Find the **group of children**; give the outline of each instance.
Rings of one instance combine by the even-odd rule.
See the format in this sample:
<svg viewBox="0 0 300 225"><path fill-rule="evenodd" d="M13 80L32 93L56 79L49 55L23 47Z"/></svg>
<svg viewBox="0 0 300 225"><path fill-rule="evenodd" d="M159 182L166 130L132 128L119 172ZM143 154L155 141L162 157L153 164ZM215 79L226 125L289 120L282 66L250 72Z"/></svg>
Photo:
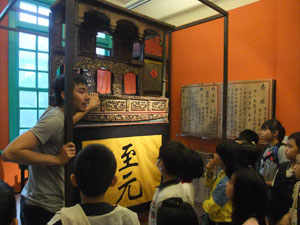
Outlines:
<svg viewBox="0 0 300 225"><path fill-rule="evenodd" d="M229 141L223 141L218 144L214 158L210 160L206 166L205 181L205 185L211 190L209 198L203 202L203 208L206 213L202 218L202 224L241 224L245 225L286 224L297 224L297 209L298 203L300 182L298 183L300 176L300 143L300 132L295 132L289 136L286 144L281 143L285 135L285 130L278 120L274 119L264 122L261 127L260 139L266 142L267 146L262 155L260 149L255 145L258 143L259 137L254 131L248 130L243 131L235 141L236 143ZM212 173L213 166L222 167L216 175Z"/></svg>
<svg viewBox="0 0 300 225"><path fill-rule="evenodd" d="M210 195L203 203L204 214L199 222L194 207L194 192L192 180L201 177L204 171L203 161L200 154L188 148L181 143L176 141L168 142L160 147L156 165L161 174L161 183L157 188L150 205L148 225L175 225L179 224L194 225L201 223L203 225L223 224L252 225L283 224L297 224L298 218L298 204L300 181L300 132L293 133L288 138L286 145L281 143L285 135L285 130L278 120L273 119L265 122L261 128L260 138L268 143L263 155L257 145L259 138L255 132L250 130L242 131L235 141L225 140L218 143L213 159L210 159L205 168L204 178L206 187L210 188ZM94 144L86 147L77 154L74 164L74 172L71 176L71 183L79 189L82 202L72 207L63 207L47 224L52 225L69 225L112 224L131 225L140 224L137 214L128 209L118 205L112 205L103 201L105 193L110 186L114 186L118 180L115 174L117 166L112 151L104 145ZM0 182L0 201L6 204L0 204L1 224L6 225L15 224L16 220L15 202L11 188L3 182Z"/></svg>

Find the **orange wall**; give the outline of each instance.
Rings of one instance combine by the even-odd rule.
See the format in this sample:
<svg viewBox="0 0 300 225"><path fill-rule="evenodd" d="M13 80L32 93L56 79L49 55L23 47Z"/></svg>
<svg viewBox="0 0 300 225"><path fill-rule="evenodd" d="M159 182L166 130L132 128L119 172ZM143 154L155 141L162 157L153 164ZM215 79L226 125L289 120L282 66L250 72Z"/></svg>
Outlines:
<svg viewBox="0 0 300 225"><path fill-rule="evenodd" d="M278 97L276 102L277 106L277 115L285 126L288 134L290 134L295 131L300 131L300 118L299 114L300 110L299 92L300 82L300 10L300 0L290 0L286 1L282 0L277 0L278 4L277 13L278 18L277 21L277 66L276 68L278 85L277 92Z"/></svg>
<svg viewBox="0 0 300 225"><path fill-rule="evenodd" d="M9 122L8 117L9 113L8 110L8 31L0 29L0 65L1 63L0 70L0 99L1 103L0 116L0 150L3 150L9 142ZM19 190L20 184L20 173L17 164L11 163L5 163L0 160L0 179L4 180L10 184L10 185L14 186L16 191ZM0 0L0 12L4 9L7 4L8 0ZM8 18L7 15L0 25L8 26Z"/></svg>
<svg viewBox="0 0 300 225"><path fill-rule="evenodd" d="M229 81L238 80L269 79L277 79L276 113L276 117L283 122L288 134L292 132L300 129L299 116L295 116L300 110L300 103L297 97L300 81L299 70L300 66L299 61L300 48L299 33L300 22L299 18L300 12L300 2L297 0L291 0L287 1L281 0L261 0L261 1L229 11L229 68L228 75ZM214 139L205 139L189 137L180 137L180 87L187 84L214 82L220 82L223 78L223 19L219 19L214 21L176 32L172 36L172 55L171 112L171 138L179 140L193 148L213 152L218 141ZM293 107L292 112L286 108Z"/></svg>

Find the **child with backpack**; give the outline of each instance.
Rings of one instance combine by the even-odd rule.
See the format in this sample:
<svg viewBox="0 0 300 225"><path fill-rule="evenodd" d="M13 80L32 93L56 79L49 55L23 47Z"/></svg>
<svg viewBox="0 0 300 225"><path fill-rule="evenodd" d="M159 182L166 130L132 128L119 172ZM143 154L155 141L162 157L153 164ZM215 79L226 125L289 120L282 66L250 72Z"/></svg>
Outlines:
<svg viewBox="0 0 300 225"><path fill-rule="evenodd" d="M269 208L270 214L270 218L275 224L280 220L283 215L287 213L292 204L292 195L294 186L298 180L295 176L294 171L293 173L293 168L296 162L296 157L298 152L300 148L300 132L295 132L288 137L285 154L286 154L287 159L292 160L289 162L284 162L279 165L279 169L274 181L274 186L271 190L271 195L270 210Z"/></svg>
<svg viewBox="0 0 300 225"><path fill-rule="evenodd" d="M241 169L235 172L231 178L231 179L226 185L226 192L227 198L232 201L233 210L232 217L232 221L231 225L268 225L267 212L267 194L265 181L261 175L251 168L244 168L246 169Z"/></svg>
<svg viewBox="0 0 300 225"><path fill-rule="evenodd" d="M230 224L231 222L232 205L226 196L226 184L229 180L233 173L239 169L248 167L248 161L243 153L241 149L241 145L233 141L225 140L218 143L216 149L216 153L214 154L214 158L210 160L206 166L205 181L205 186L210 189L210 194L209 198L203 201L202 205L205 212L201 219L201 224L210 225L216 225L214 224L223 225ZM213 171L216 166L222 168L215 175Z"/></svg>
<svg viewBox="0 0 300 225"><path fill-rule="evenodd" d="M150 206L148 225L157 225L157 211L160 206L165 199L176 197L181 198L184 202L189 203L192 207L194 204L194 193L190 183L185 183L191 181L195 178L201 178L203 171L203 161L200 155L201 154L197 154L183 145L182 143L176 141L172 141L162 145L159 150L159 156L157 162L157 166L162 176L162 181L160 185L157 189L153 196Z"/></svg>
<svg viewBox="0 0 300 225"><path fill-rule="evenodd" d="M107 147L101 144L91 144L80 150L75 159L74 166L74 173L70 177L72 185L79 188L81 203L71 207L64 207L59 211L55 215L46 225L96 225L100 224L119 225L140 225L137 214L134 212L126 208L119 205L112 205L104 200L104 196L109 187L115 185L117 181L117 177L115 176L117 165L113 152Z"/></svg>
<svg viewBox="0 0 300 225"><path fill-rule="evenodd" d="M263 154L260 164L259 168L259 172L264 178L268 187L272 187L272 182L275 176L279 166L279 164L288 160L285 155L285 146L282 142L285 135L285 130L279 121L275 119L271 119L264 122L261 127L260 138L268 143L267 147Z"/></svg>
<svg viewBox="0 0 300 225"><path fill-rule="evenodd" d="M163 201L157 212L157 225L181 225L185 224L192 225L199 225L197 215L194 209L190 204L185 202L180 198L170 198Z"/></svg>
<svg viewBox="0 0 300 225"><path fill-rule="evenodd" d="M300 218L300 180L300 151L299 148L296 156L296 160L293 169L294 174L298 181L294 186L292 197L293 198L293 202L290 209L289 208L289 212L284 215L277 224L278 225L295 225L299 224ZM297 142L297 146L300 146L299 142L298 144Z"/></svg>

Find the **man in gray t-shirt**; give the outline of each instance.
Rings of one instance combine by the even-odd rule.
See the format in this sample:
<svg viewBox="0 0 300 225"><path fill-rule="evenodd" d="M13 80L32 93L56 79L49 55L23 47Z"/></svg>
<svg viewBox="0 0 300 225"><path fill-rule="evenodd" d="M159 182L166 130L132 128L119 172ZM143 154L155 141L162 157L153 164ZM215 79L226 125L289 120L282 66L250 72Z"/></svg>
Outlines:
<svg viewBox="0 0 300 225"><path fill-rule="evenodd" d="M28 165L29 171L29 178L21 194L21 219L22 225L41 225L45 224L52 218L55 213L63 207L64 203L64 166L69 160L75 156L75 145L71 142L64 144L64 76L60 76L55 83L55 87L56 107L48 107L35 126L28 131L18 137L5 148L1 157L5 161L18 163L24 165ZM90 98L87 92L87 85L86 80L79 75L74 75L73 100L73 113L79 112L79 116L76 117L76 121L97 105L97 101L93 100L89 105Z"/></svg>

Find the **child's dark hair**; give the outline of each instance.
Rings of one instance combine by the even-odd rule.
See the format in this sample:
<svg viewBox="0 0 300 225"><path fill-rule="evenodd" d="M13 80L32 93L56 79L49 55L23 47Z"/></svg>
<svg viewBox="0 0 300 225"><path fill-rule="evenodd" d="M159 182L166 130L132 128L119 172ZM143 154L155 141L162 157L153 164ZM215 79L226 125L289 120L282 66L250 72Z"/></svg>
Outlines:
<svg viewBox="0 0 300 225"><path fill-rule="evenodd" d="M224 165L224 169L227 176L231 177L233 173L239 169L248 167L248 161L243 153L241 149L241 145L233 141L229 140L224 140L220 142L219 142L216 148L216 152L220 157Z"/></svg>
<svg viewBox="0 0 300 225"><path fill-rule="evenodd" d="M181 225L185 224L190 225L199 225L197 215L193 208L190 204L185 202L180 198L170 198L163 201L157 212L157 225Z"/></svg>
<svg viewBox="0 0 300 225"><path fill-rule="evenodd" d="M258 221L258 224L262 225L266 225L267 203L267 196L266 185L264 180L262 176L252 169L248 168L239 170L235 173L233 177L234 183L232 205L233 205L232 220L232 224L237 225L243 224L245 221L251 217L255 217Z"/></svg>
<svg viewBox="0 0 300 225"><path fill-rule="evenodd" d="M249 165L254 169L256 168L256 164L258 160L260 157L260 151L258 147L256 145L248 143L244 143L246 144L241 144L241 149L247 160Z"/></svg>
<svg viewBox="0 0 300 225"><path fill-rule="evenodd" d="M272 131L273 132L277 130L278 130L278 141L281 142L282 142L283 139L285 135L285 129L280 122L281 121L279 121L275 119L271 119L266 121L262 124L261 129L268 129Z"/></svg>
<svg viewBox="0 0 300 225"><path fill-rule="evenodd" d="M194 150L188 149L188 150L190 153L188 160L184 169L181 174L181 180L184 182L193 182L191 181L195 178L199 178L202 176L204 169L204 167L203 160L200 154Z"/></svg>
<svg viewBox="0 0 300 225"><path fill-rule="evenodd" d="M298 153L300 153L300 132L295 132L291 134L288 138L288 141L290 139L294 139L298 148Z"/></svg>
<svg viewBox="0 0 300 225"><path fill-rule="evenodd" d="M61 94L61 92L65 90L65 77L64 75L60 75L55 81L54 87L55 91L55 106L60 106L64 103L64 99L62 99ZM75 85L83 84L83 85L87 86L87 82L85 78L84 79L81 75L75 74L73 76L73 80Z"/></svg>
<svg viewBox="0 0 300 225"><path fill-rule="evenodd" d="M168 174L173 175L177 177L182 181L187 182L191 182L194 178L198 178L202 176L203 172L203 161L201 155L196 152L186 147L182 143L175 141L171 141L161 146L159 152L159 159L161 159Z"/></svg>
<svg viewBox="0 0 300 225"><path fill-rule="evenodd" d="M85 195L91 197L99 196L104 194L107 190L111 184L115 175L116 169L116 161L114 156L110 149L103 145L99 144L91 144L82 149L77 155L75 159L74 168L75 177L80 191Z"/></svg>
<svg viewBox="0 0 300 225"><path fill-rule="evenodd" d="M239 133L239 137L235 140L241 140L239 141L255 144L257 144L259 140L259 136L255 131L248 129L246 129L244 130Z"/></svg>
<svg viewBox="0 0 300 225"><path fill-rule="evenodd" d="M1 180L0 181L0 203L1 201L0 208L0 220L2 225L7 225L11 224L16 217L16 203L13 188L8 185L8 184Z"/></svg>

